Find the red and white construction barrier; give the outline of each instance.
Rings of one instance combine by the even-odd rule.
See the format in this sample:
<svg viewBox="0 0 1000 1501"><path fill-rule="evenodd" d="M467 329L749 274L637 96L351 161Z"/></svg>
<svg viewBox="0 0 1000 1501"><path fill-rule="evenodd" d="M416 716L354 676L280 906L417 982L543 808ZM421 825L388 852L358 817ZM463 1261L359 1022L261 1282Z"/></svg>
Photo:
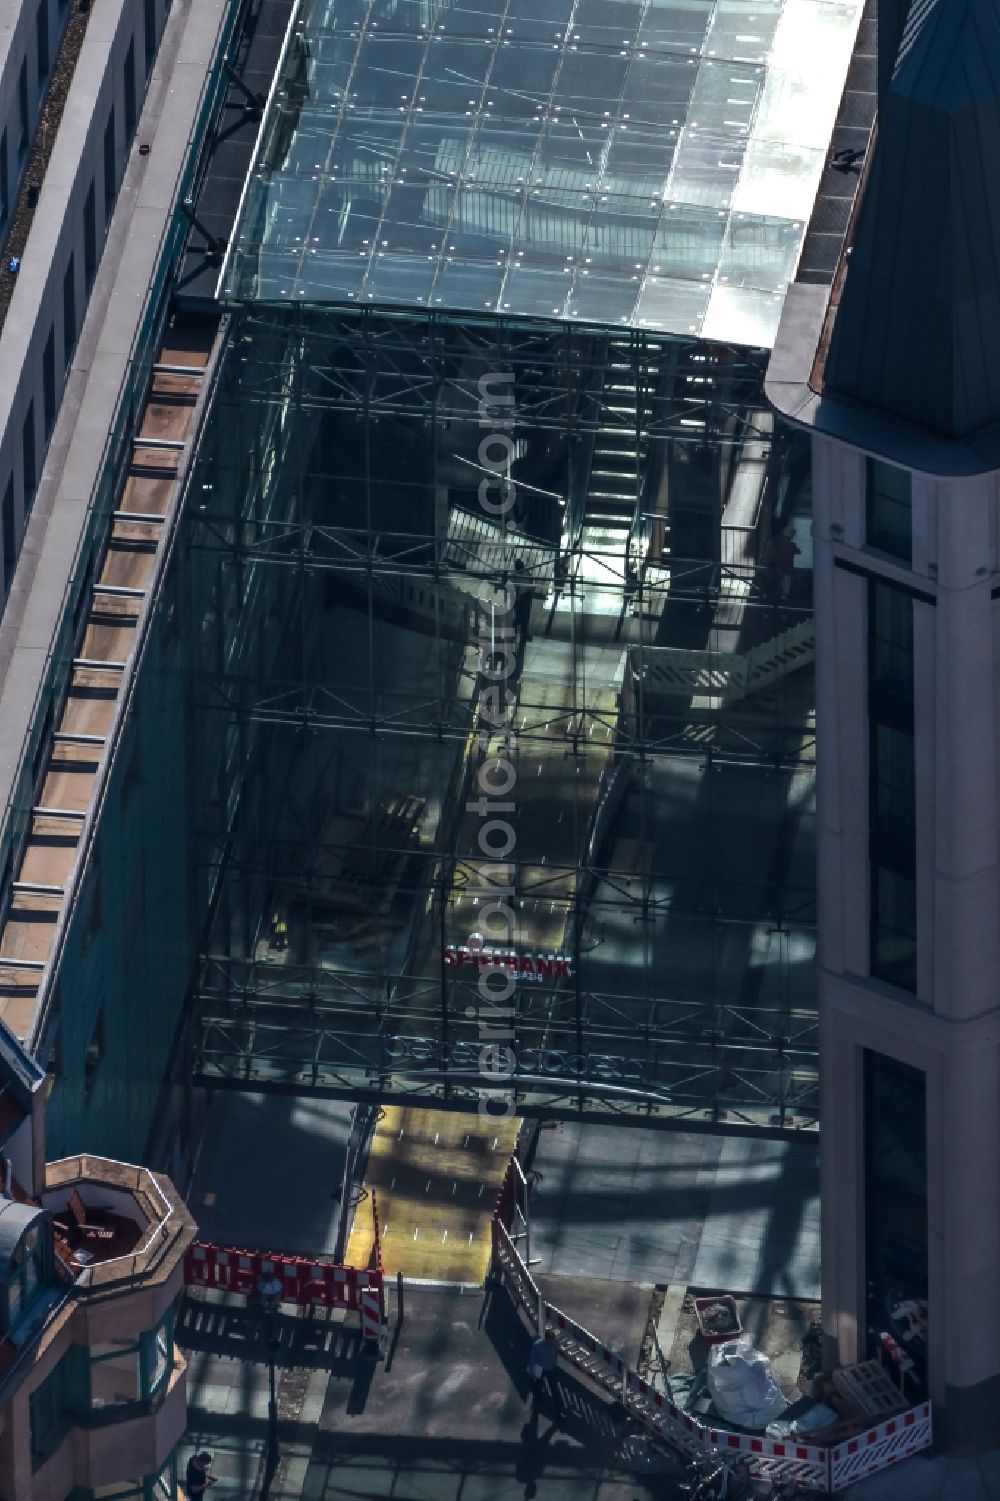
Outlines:
<svg viewBox="0 0 1000 1501"><path fill-rule="evenodd" d="M751 1473L758 1479L794 1481L801 1489L833 1493L928 1446L932 1440L931 1406L926 1402L831 1448L706 1427L651 1387L616 1352L553 1305L544 1302L510 1231L516 1219L518 1181L525 1181L518 1162L512 1158L501 1187L492 1224L493 1270L502 1280L537 1332L541 1326L556 1329L561 1357L623 1406L650 1430L689 1458L707 1451L722 1454L743 1453L750 1459Z"/></svg>
<svg viewBox="0 0 1000 1501"><path fill-rule="evenodd" d="M830 1490L839 1490L866 1476L884 1468L927 1447L932 1442L932 1419L930 1402L924 1403L829 1449Z"/></svg>
<svg viewBox="0 0 1000 1501"><path fill-rule="evenodd" d="M276 1278L282 1283L281 1301L305 1308L315 1305L358 1311L362 1335L367 1340L381 1340L384 1317L384 1285L377 1203L372 1194L373 1244L367 1269L353 1268L320 1258L314 1259L276 1253L267 1253L204 1242L193 1242L184 1258L184 1285L205 1287L256 1298L261 1281Z"/></svg>

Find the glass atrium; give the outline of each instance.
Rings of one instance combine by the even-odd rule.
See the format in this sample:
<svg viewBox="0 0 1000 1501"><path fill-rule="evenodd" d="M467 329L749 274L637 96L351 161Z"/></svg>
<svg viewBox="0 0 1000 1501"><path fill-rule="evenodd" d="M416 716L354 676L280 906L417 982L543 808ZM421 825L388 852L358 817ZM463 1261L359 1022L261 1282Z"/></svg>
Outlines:
<svg viewBox="0 0 1000 1501"><path fill-rule="evenodd" d="M189 679L198 911L207 912L192 1005L194 1077L460 1104L476 1100L483 1043L479 951L500 947L513 982L507 1067L517 1109L601 1111L791 1128L815 1123L813 696L808 448L773 422L761 386L784 291L796 267L861 13L855 0L538 0L314 2L303 7L288 41L221 286L229 337L186 507L170 586ZM501 945L489 921L490 882L503 883L515 922ZM484 803L504 817L484 844Z"/></svg>
<svg viewBox="0 0 1000 1501"><path fill-rule="evenodd" d="M223 279L227 295L264 301L356 302L576 320L763 346L772 345L785 290L796 269L861 15L860 0L430 0L310 0L289 42L259 158L248 184L234 253Z"/></svg>

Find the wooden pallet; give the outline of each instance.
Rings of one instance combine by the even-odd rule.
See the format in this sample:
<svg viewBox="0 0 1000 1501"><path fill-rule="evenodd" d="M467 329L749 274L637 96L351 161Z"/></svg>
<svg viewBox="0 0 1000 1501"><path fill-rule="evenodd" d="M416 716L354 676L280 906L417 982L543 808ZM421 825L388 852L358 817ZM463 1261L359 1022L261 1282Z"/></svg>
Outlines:
<svg viewBox="0 0 1000 1501"><path fill-rule="evenodd" d="M904 1409L906 1404L898 1387L887 1374L876 1358L857 1365L836 1370L832 1377L834 1388L848 1411L844 1415L861 1420L876 1422Z"/></svg>

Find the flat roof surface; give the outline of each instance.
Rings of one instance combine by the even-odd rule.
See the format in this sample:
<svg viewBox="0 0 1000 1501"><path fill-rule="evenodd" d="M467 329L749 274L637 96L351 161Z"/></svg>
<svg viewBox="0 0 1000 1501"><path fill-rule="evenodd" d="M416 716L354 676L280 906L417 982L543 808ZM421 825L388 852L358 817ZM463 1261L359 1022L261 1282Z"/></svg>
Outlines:
<svg viewBox="0 0 1000 1501"><path fill-rule="evenodd" d="M288 43L222 281L225 296L264 301L354 302L563 319L650 329L765 347L773 345L786 286L795 274L863 10L859 0L304 0Z"/></svg>

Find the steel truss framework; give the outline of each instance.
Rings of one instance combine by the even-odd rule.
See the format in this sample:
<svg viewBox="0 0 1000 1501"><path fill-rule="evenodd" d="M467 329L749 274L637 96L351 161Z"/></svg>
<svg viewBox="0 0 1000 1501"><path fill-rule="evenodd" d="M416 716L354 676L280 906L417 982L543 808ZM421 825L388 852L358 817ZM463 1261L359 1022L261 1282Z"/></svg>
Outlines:
<svg viewBox="0 0 1000 1501"><path fill-rule="evenodd" d="M184 586L200 789L193 804L209 918L195 992L194 1073L208 1082L413 1097L450 1106L483 1091L483 1046L498 1048L517 1108L808 1129L816 1117L811 820L813 734L810 673L800 671L737 706L712 693L663 693L641 665L672 653L728 656L808 618L808 575L786 600L763 564L768 536L808 507L808 470L795 443L773 430L761 396L762 360L744 351L614 331L300 307L238 314L185 514ZM519 789L507 814L514 843L504 879L516 920L508 954L562 957L563 969L517 976L502 1039L484 1029L482 986L453 959L476 935L485 867L476 789L503 759ZM518 561L534 595L529 639L512 638L506 684L511 719L501 736L482 714L483 696L498 680L496 621ZM487 470L480 444L485 433L503 433L515 503L499 521L477 503ZM626 657L638 687L622 693Z"/></svg>

